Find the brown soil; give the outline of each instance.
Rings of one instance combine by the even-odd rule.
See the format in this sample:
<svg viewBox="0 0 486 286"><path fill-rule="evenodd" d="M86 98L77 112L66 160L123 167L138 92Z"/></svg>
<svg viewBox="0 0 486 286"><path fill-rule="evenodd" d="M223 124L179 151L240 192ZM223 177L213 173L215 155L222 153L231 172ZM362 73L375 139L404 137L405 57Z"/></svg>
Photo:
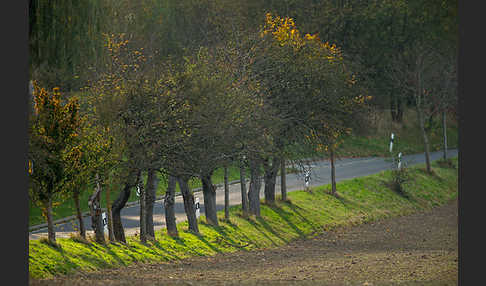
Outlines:
<svg viewBox="0 0 486 286"><path fill-rule="evenodd" d="M266 250L217 255L213 257L198 257L170 263L148 264L141 264L115 269L74 275L50 280L30 281L30 285L263 285L458 285L458 219L457 200L426 212L383 220L358 226L339 229L323 233L313 238L295 241L283 247Z"/></svg>

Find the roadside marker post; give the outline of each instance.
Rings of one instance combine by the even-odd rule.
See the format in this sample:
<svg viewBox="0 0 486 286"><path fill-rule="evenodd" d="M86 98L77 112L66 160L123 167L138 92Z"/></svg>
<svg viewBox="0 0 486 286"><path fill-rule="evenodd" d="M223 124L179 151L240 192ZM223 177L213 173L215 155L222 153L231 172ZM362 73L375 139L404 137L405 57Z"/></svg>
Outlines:
<svg viewBox="0 0 486 286"><path fill-rule="evenodd" d="M398 155L398 166L397 166L400 171L401 168L401 159L402 155L401 151Z"/></svg>
<svg viewBox="0 0 486 286"><path fill-rule="evenodd" d="M389 150L391 154L392 151L394 138L394 133L391 133L390 148Z"/></svg>
<svg viewBox="0 0 486 286"><path fill-rule="evenodd" d="M310 166L309 169L306 169L304 174L304 178L305 188L307 189L309 188L310 180Z"/></svg>
<svg viewBox="0 0 486 286"><path fill-rule="evenodd" d="M196 218L199 218L200 214L200 206L199 199L197 196L195 199L195 208Z"/></svg>
<svg viewBox="0 0 486 286"><path fill-rule="evenodd" d="M107 234L108 234L107 218L106 212L103 212L102 215L102 222L104 230L104 233Z"/></svg>

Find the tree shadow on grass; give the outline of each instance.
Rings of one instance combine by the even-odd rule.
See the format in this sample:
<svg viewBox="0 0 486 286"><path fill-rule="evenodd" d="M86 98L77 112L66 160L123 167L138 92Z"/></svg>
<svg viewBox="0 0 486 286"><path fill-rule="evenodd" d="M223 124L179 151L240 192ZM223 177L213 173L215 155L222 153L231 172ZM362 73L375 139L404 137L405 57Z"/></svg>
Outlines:
<svg viewBox="0 0 486 286"><path fill-rule="evenodd" d="M249 218L248 221L254 228L258 231L274 245L274 246L278 246L280 244L278 244L269 236L263 231L261 229L262 226L261 226L260 222L264 220L260 218L256 218L256 222L253 218Z"/></svg>
<svg viewBox="0 0 486 286"><path fill-rule="evenodd" d="M288 219L289 216L293 214L284 210L280 207L276 205L272 206L269 206L269 208L273 211L279 216L281 217L281 219L285 221L299 236L300 237L305 237L305 234L292 222ZM303 220L307 223L309 222L307 219Z"/></svg>
<svg viewBox="0 0 486 286"><path fill-rule="evenodd" d="M173 240L175 243L183 247L185 249L182 251L190 253L197 256L198 256L202 255L198 252L192 247L187 244L186 245L185 239L182 238L178 236L179 237L170 237L169 235L169 239ZM193 235L198 238L203 235L200 234L197 234L189 230L181 230L178 232L182 232ZM181 259L180 256L179 259Z"/></svg>
<svg viewBox="0 0 486 286"><path fill-rule="evenodd" d="M169 239L173 240L176 243L185 247L186 247L186 245L183 239L178 236L177 237L173 237L169 236ZM191 233L192 235L192 232L188 232Z"/></svg>
<svg viewBox="0 0 486 286"><path fill-rule="evenodd" d="M214 246L205 238L203 234L199 233L195 233L189 230L185 230L184 232L194 235L196 238L208 246L209 248L217 253L221 253L222 251ZM176 238L180 240L178 242L183 245L190 248L193 253L199 256L201 256L201 253L198 252L193 250L190 246L187 245L178 238ZM214 229L218 227L205 223L204 221L200 221L199 224L200 226L204 226L208 228L212 228Z"/></svg>
<svg viewBox="0 0 486 286"><path fill-rule="evenodd" d="M107 247L103 245L85 244L83 245L87 246L91 251L89 252L83 251L83 253L76 254L76 258L88 264L92 265L96 268L106 268L113 267L113 264L110 264L101 254L94 252L98 249ZM56 251L60 253L63 258L65 265L69 265L69 272L72 272L76 270L80 270L80 266L76 263L71 260L67 255L68 251L66 251L62 248L57 248ZM123 265L127 264L115 253L110 253L113 251L109 250L110 254L119 264Z"/></svg>
<svg viewBox="0 0 486 286"><path fill-rule="evenodd" d="M209 248L217 253L222 253L222 251L214 246L203 236L199 236L198 239L209 247Z"/></svg>
<svg viewBox="0 0 486 286"><path fill-rule="evenodd" d="M167 261L173 260L180 259L178 256L172 253L168 250L164 248L160 242L156 240L149 240L145 243L142 242L131 237L126 243L122 242L110 242L103 245L98 244L94 245L93 243L90 247L104 247L105 251L115 258L119 262L124 265L131 263L124 260L120 258L118 254L109 247L110 244L120 247L118 251L123 254L131 258L131 262L141 261L146 261L146 259L142 256L146 256L147 250L142 247L148 248L148 251L151 255L161 257L165 257ZM157 250L151 248L156 248L165 253L163 254L158 253ZM143 257L141 258L136 256L137 253ZM151 260L149 257L148 260Z"/></svg>
<svg viewBox="0 0 486 286"><path fill-rule="evenodd" d="M130 249L134 248L128 244L124 244L124 248L122 248L120 249L122 253L129 257L130 257L133 262L138 261L140 259L133 255L132 250ZM121 264L123 265L127 265L127 262L123 261L114 251L110 249L108 245L99 245L99 247L103 247L105 250ZM96 247L94 244L93 247Z"/></svg>
<svg viewBox="0 0 486 286"><path fill-rule="evenodd" d="M341 195L333 196L335 195L329 194L332 196L341 203L343 207L344 207L348 210L355 211L371 211L372 207L366 205L366 204L358 202L357 200L353 200Z"/></svg>
<svg viewBox="0 0 486 286"><path fill-rule="evenodd" d="M162 244L158 241L154 241L153 244L154 245L160 250L162 250L166 255L168 261L176 260L180 260L181 258L175 254L171 252L162 246Z"/></svg>
<svg viewBox="0 0 486 286"><path fill-rule="evenodd" d="M303 215L302 215L300 211L301 211L304 209L296 205L289 203L288 202L288 207L291 208L293 213L297 214L302 221L308 225L311 226L312 230L313 231L315 232L321 230L321 226L319 225L317 225L309 220ZM282 208L281 210L284 212L285 212ZM290 212L287 213L291 214Z"/></svg>
<svg viewBox="0 0 486 286"><path fill-rule="evenodd" d="M45 270L46 271L54 275L59 275L59 273L64 274L69 274L69 273L79 269L79 266L74 262L67 256L66 257L66 252L61 245L57 246L49 245L48 243L48 247L50 248L61 255L63 262L64 263L59 263L58 262L59 266L54 268L51 264L45 264L43 265Z"/></svg>
<svg viewBox="0 0 486 286"><path fill-rule="evenodd" d="M109 245L102 245L102 247L104 247L106 252L112 257L121 265L125 265L127 264L124 260L119 257L119 255L110 248Z"/></svg>
<svg viewBox="0 0 486 286"><path fill-rule="evenodd" d="M248 250L244 248L251 244L251 241L248 236L247 236L243 233L241 231L237 233L244 237L246 244L240 244L231 238L227 230L228 226L219 226L214 228L214 230L220 234L213 243L217 243L223 246L225 245L247 251ZM236 230L236 225L229 223L232 228Z"/></svg>
<svg viewBox="0 0 486 286"><path fill-rule="evenodd" d="M149 250L149 252L155 256L164 257L166 261L180 260L181 258L167 249L162 246L161 242L157 241L158 240L154 240L142 245L146 246ZM158 253L155 249L154 251L153 248L155 248L162 252L164 253L162 254ZM146 252L146 250L143 251Z"/></svg>
<svg viewBox="0 0 486 286"><path fill-rule="evenodd" d="M277 232L274 229L271 225L266 222L263 218L259 217L257 220L262 226L275 236L286 243L288 243L288 241L284 238Z"/></svg>

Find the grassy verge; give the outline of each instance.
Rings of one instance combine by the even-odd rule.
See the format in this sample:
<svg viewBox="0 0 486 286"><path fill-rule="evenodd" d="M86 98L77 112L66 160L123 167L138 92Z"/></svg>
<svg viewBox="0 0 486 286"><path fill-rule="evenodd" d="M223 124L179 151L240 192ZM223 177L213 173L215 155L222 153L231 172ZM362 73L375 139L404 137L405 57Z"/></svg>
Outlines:
<svg viewBox="0 0 486 286"><path fill-rule="evenodd" d="M288 194L289 202L278 202L276 206L262 205L261 218L243 218L239 216L240 206L230 208L230 222L222 221L219 227L214 227L204 224L204 216L200 220L200 236L187 232L187 222L178 223L180 234L178 239L167 236L164 230L156 232L156 241L143 244L135 237L129 237L126 244L112 243L101 245L91 241L81 242L74 239L58 239L58 247L53 247L42 241L29 241L29 275L33 278L45 278L67 274L77 271L87 271L128 265L137 262L150 262L173 261L193 256L209 256L224 252L244 251L281 246L297 238L311 236L338 226L352 225L392 216L412 213L445 203L458 196L457 181L457 169L435 162L433 166L434 174L426 175L423 164L408 169L408 180L402 184L403 193L398 193L389 188L393 172L387 171L365 177L353 179L337 183L339 198L329 195L329 185L318 187L309 192L297 191ZM457 168L457 158L452 161ZM223 213L219 213L219 217L223 219Z"/></svg>

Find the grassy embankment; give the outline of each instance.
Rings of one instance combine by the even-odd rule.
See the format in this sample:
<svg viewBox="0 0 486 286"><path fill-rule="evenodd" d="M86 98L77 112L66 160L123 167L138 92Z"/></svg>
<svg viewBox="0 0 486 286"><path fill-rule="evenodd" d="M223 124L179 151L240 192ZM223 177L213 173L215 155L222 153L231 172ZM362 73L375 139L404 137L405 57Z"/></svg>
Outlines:
<svg viewBox="0 0 486 286"><path fill-rule="evenodd" d="M106 268L119 267L137 262L149 262L174 261L193 256L209 256L224 252L245 251L281 246L297 238L309 237L335 227L352 225L398 215L403 215L430 208L447 202L457 197L458 189L457 158L453 160L455 168L445 167L433 162L433 175L426 175L423 164L407 169L411 179L403 185L404 195L390 189L390 182L392 178L392 171L387 171L365 177L352 179L338 183L337 187L340 198L329 195L329 185L314 188L312 192L296 191L288 194L289 202L278 201L277 206L262 205L261 218L252 217L248 219L240 217L240 205L230 208L230 222L223 221L223 212L218 214L221 220L219 228L206 225L204 215L200 219L200 236L188 232L187 222L178 223L178 227L180 234L180 238L172 238L167 235L165 229L156 232L156 241L143 244L135 237L129 237L127 244L113 243L101 245L91 241L83 242L73 239L58 239L58 247L54 247L42 241L29 241L29 273L32 278L43 278L67 274L77 271L87 271Z"/></svg>
<svg viewBox="0 0 486 286"><path fill-rule="evenodd" d="M407 110L404 116L403 124L391 123L389 112L378 112L373 116L372 127L368 130L367 135L359 136L352 136L345 138L338 152L338 156L349 157L384 156L389 156L389 142L391 132L395 133L394 153L402 152L404 154L410 154L424 152L423 143L416 119L416 115L413 110ZM74 215L75 213L75 205L73 199L69 199L54 207L54 220ZM441 150L442 146L442 130L439 124L429 132L431 147L431 151ZM453 120L448 120L448 144L449 148L456 148L458 140L458 130L457 123ZM29 226L45 223L45 220L38 207L31 205L29 211ZM93 189L87 188L80 197L82 212L88 211L87 200ZM239 180L239 168L235 165L229 167L229 181ZM162 196L167 188L167 181L161 176L159 176L160 180L157 190L157 196ZM221 168L216 170L213 176L213 183L218 184L223 183L223 169ZM113 202L117 197L121 187L114 187L109 199ZM191 189L201 187L201 180L193 179L190 183ZM133 191L128 201L131 202L139 199ZM104 192L101 197L101 203L102 207L106 207L106 201ZM326 157L326 154L315 154L308 154L311 156Z"/></svg>

